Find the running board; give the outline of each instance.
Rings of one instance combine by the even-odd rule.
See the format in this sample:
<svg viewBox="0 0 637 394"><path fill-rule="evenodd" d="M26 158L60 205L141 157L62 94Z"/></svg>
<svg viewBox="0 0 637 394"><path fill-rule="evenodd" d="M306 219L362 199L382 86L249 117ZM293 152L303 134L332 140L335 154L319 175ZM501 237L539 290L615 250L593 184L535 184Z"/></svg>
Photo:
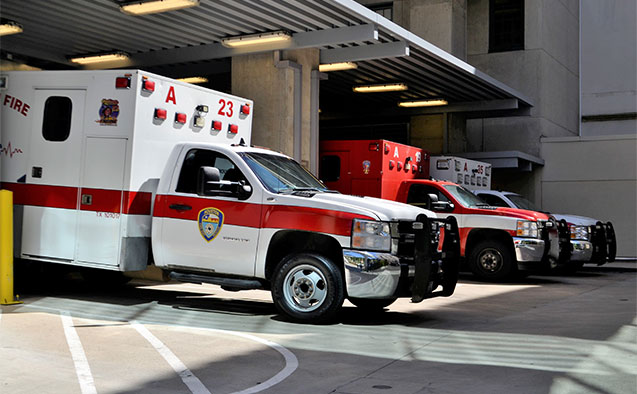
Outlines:
<svg viewBox="0 0 637 394"><path fill-rule="evenodd" d="M184 282L199 284L205 283L219 285L225 290L234 291L240 290L263 289L264 287L260 281L252 279L241 279L220 277L216 277L201 275L172 272L169 275L171 279Z"/></svg>

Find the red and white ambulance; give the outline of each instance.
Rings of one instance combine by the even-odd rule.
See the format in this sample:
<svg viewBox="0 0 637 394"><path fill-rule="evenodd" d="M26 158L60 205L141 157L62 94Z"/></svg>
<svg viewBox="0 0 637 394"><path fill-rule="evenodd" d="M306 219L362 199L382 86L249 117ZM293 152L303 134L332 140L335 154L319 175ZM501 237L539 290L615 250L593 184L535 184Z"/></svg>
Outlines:
<svg viewBox="0 0 637 394"><path fill-rule="evenodd" d="M9 72L1 74L0 107L2 132L0 145L2 187L15 193L15 256L24 259L117 271L138 271L153 263L179 281L216 283L230 290L270 288L278 310L297 321L322 321L334 316L346 297L361 307L383 308L399 297L410 297L416 302L436 296L450 296L456 287L458 265L455 221L437 219L432 212L405 204L333 193L291 158L269 150L251 147L252 101L137 70L111 70L107 71L65 71ZM439 239L444 228L444 243Z"/></svg>
<svg viewBox="0 0 637 394"><path fill-rule="evenodd" d="M440 217L453 216L457 220L460 231L460 251L468 268L478 277L485 280L506 280L521 271L541 270L555 267L560 256L558 229L555 223L547 214L527 210L491 207L478 198L464 186L485 188L490 186L490 166L470 160L446 156L431 157L422 149L385 140L322 141L320 149L321 170L320 177L327 186L343 192L383 198L411 204L432 210ZM428 179L431 172L453 179L453 182Z"/></svg>

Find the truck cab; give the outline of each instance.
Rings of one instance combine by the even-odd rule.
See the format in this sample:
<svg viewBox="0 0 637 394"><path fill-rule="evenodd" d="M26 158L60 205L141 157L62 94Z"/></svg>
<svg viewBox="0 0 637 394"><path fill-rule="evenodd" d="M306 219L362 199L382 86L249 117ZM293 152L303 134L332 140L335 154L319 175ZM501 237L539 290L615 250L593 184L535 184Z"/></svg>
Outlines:
<svg viewBox="0 0 637 394"><path fill-rule="evenodd" d="M275 304L281 312L297 320L321 321L335 314L346 296L356 305L371 309L387 306L399 297L410 297L417 302L427 298L452 295L458 273L457 227L452 220L440 220L431 212L420 208L379 199L348 196L330 190L292 159L279 153L242 144L232 145L182 143L175 146L157 186L152 223L152 246L155 265L171 273L172 278L184 281L215 283L232 290L267 288L271 290ZM445 235L441 241L441 228Z"/></svg>
<svg viewBox="0 0 637 394"><path fill-rule="evenodd" d="M559 235L554 221L546 214L524 210L491 207L472 194L469 188L490 188L491 168L488 164L450 156L431 157L424 149L385 140L334 140L320 142L321 178L329 187L343 192L381 198L410 204L433 211L438 218L455 218L460 230L460 252L468 268L480 279L492 281L506 280L521 272L555 267L560 256ZM447 181L430 180L431 175L446 177Z"/></svg>
<svg viewBox="0 0 637 394"><path fill-rule="evenodd" d="M441 217L454 216L458 222L461 238L461 255L465 257L466 266L479 278L487 280L503 280L511 277L519 271L538 271L554 267L559 256L559 246L557 228L549 216L538 212L518 209L504 209L491 206L475 196L472 192L461 186L451 182L419 179L415 179L402 182L396 200L432 210Z"/></svg>
<svg viewBox="0 0 637 394"><path fill-rule="evenodd" d="M572 253L570 259L573 263L571 269L577 269L585 263L593 263L599 265L614 261L616 253L616 238L612 222L605 222L595 219L576 215L551 213L557 220L563 222L568 228ZM494 190L475 190L474 193L490 205L496 206L537 210L533 203L519 194L511 192Z"/></svg>

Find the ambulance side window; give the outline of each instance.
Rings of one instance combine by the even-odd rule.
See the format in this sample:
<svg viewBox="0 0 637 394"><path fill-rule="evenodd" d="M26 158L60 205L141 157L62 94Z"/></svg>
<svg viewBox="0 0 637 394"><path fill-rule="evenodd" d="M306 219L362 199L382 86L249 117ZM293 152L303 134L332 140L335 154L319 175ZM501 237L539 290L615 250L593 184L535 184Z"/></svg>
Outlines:
<svg viewBox="0 0 637 394"><path fill-rule="evenodd" d="M220 153L204 149L192 149L187 153L179 175L178 183L176 188L176 192L196 194L197 174L201 166L209 166L218 168L220 172L220 176L222 180L227 180L236 182L240 180L245 180L244 176L231 160L224 155Z"/></svg>
<svg viewBox="0 0 637 394"><path fill-rule="evenodd" d="M69 97L59 96L52 96L47 98L44 105L44 112L42 129L42 133L45 140L55 142L60 142L64 141L69 137L71 125L72 106L72 102Z"/></svg>
<svg viewBox="0 0 637 394"><path fill-rule="evenodd" d="M336 155L325 155L321 157L321 160L319 172L320 172L319 177L322 181L327 182L334 182L340 180L340 172L341 164L340 157Z"/></svg>

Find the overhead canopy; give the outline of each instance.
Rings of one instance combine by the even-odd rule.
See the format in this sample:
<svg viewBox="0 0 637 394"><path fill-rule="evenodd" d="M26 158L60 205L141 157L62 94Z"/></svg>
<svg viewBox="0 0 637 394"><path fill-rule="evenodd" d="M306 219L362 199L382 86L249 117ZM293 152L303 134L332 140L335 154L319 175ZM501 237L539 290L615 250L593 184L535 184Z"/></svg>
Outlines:
<svg viewBox="0 0 637 394"><path fill-rule="evenodd" d="M352 95L353 85L400 82L409 86L406 91L369 95L363 98L395 108L398 101L440 98L450 102L445 110L451 112L515 111L528 109L533 103L525 96L352 0L201 0L198 6L164 13L134 16L121 12L119 5L127 2L120 0L2 0L1 17L21 24L24 32L1 37L0 48L4 53L42 63L47 68L78 67L68 61L70 57L123 50L131 56L127 62L116 64L118 68L140 68L175 77L197 74L229 73L229 58L243 54L288 49L319 48L321 63L357 61L358 69L329 73L329 79L320 87L335 95ZM291 33L293 39L283 44L272 44L249 49L227 48L221 44L221 38L281 30Z"/></svg>

